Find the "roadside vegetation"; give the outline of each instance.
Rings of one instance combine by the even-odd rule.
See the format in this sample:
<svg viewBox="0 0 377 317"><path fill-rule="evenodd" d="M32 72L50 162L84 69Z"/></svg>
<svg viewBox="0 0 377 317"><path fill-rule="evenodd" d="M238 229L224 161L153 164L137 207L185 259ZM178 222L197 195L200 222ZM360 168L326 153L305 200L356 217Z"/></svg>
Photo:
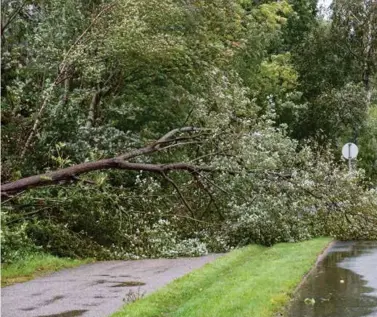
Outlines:
<svg viewBox="0 0 377 317"><path fill-rule="evenodd" d="M23 282L66 268L70 268L91 262L92 260L88 259L84 260L65 258L60 258L47 254L39 253L35 253L26 256L22 259L10 264L1 264L1 285L2 287L11 285L16 283Z"/></svg>
<svg viewBox="0 0 377 317"><path fill-rule="evenodd" d="M310 241L295 243L283 243L277 244L272 247L267 247L252 245L233 251L226 255L185 276L174 281L162 289L144 298L127 305L120 311L112 315L112 317L155 317L159 316L174 317L247 317L251 316L266 317L272 317L281 312L291 297L292 293L303 277L310 269L315 262L317 257L331 240L326 238L318 238Z"/></svg>
<svg viewBox="0 0 377 317"><path fill-rule="evenodd" d="M8 264L23 260L31 253L41 251L58 257L108 259L132 259L158 257L197 256L212 252L224 252L251 244L270 246L282 242L297 242L323 236L345 239L377 239L377 128L377 70L377 10L376 1L336 0L328 20L317 11L317 0L193 0L187 1L165 0L28 0L24 1L2 1L1 6L1 148L1 261ZM359 159L350 173L346 162L340 156L342 145L350 140L360 145Z"/></svg>

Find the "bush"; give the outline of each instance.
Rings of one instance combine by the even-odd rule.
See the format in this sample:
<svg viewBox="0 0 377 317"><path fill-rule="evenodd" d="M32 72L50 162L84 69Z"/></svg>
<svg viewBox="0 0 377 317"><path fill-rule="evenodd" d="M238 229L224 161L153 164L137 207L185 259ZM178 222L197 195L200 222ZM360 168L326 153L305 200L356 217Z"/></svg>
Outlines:
<svg viewBox="0 0 377 317"><path fill-rule="evenodd" d="M18 221L8 213L1 211L1 230L0 234L1 254L1 259L2 263L9 263L25 258L26 255L32 252L37 251L37 247L33 243L27 233L28 222L22 221Z"/></svg>

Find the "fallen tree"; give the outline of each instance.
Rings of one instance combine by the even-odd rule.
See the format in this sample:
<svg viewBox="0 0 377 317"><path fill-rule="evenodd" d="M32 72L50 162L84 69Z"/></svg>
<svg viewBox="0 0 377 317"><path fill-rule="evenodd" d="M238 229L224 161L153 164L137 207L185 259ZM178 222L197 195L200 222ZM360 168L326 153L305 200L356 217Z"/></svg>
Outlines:
<svg viewBox="0 0 377 317"><path fill-rule="evenodd" d="M77 181L81 179L77 176L90 172L101 170L114 169L118 169L134 171L142 171L158 173L164 176L164 178L169 179L166 175L169 171L179 170L193 173L214 171L214 168L207 166L201 166L180 162L165 164L150 164L146 163L130 162L130 160L140 156L147 155L157 152L163 151L174 147L192 144L199 143L198 139L204 135L206 130L193 127L182 127L170 131L156 141L146 146L120 155L116 157L78 164L69 167L46 173L31 176L7 183L1 185L1 196L4 197L10 196L31 188L63 183L69 181ZM186 134L186 136L177 136L177 134Z"/></svg>
<svg viewBox="0 0 377 317"><path fill-rule="evenodd" d="M157 257L204 254L208 252L223 252L233 247L253 243L268 245L284 241L297 241L320 235L328 235L343 239L372 239L377 236L375 191L366 191L361 184L362 174L350 175L334 162L330 152L319 155L308 147L297 149L297 144L283 135L279 130L250 124L241 129L203 129L189 126L172 130L157 140L137 149L125 151L110 158L95 160L20 179L2 185L4 237L8 261L19 254L19 250L35 244L56 255L76 257L96 257L102 259L120 259L136 257Z"/></svg>

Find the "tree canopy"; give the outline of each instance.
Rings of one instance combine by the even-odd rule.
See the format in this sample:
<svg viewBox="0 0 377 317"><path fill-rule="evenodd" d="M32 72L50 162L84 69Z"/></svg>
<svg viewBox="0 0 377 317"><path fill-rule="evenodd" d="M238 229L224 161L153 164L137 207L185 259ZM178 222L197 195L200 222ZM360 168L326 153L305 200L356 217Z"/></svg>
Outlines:
<svg viewBox="0 0 377 317"><path fill-rule="evenodd" d="M376 128L377 4L372 0L333 1L331 18L324 18L319 14L316 1L195 0L191 1L161 0L15 1L2 2L2 58L1 62L2 128L2 249L4 261L11 261L31 250L41 248L54 254L78 257L123 258L204 254L209 251L222 251L252 242L269 245L281 241L297 241L324 234L342 238L377 238L377 132ZM348 140L360 145L360 155L352 174L340 157L340 148Z"/></svg>

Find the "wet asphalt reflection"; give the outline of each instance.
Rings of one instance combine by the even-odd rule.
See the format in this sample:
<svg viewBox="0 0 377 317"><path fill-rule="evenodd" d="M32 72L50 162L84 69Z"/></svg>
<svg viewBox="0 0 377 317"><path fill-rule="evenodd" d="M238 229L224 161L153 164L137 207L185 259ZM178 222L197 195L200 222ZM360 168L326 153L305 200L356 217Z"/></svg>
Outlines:
<svg viewBox="0 0 377 317"><path fill-rule="evenodd" d="M325 258L320 262L318 266L309 276L297 293L288 310L287 317L377 317L377 241L359 241L357 242L337 242L331 246Z"/></svg>

